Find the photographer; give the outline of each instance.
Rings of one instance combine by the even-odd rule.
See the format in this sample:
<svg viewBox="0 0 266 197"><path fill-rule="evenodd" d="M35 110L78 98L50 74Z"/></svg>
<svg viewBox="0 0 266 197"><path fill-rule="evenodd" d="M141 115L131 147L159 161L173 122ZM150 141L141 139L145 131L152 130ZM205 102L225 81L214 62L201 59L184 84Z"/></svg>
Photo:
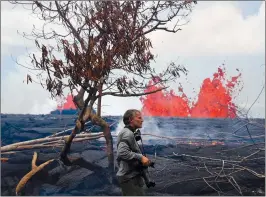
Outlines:
<svg viewBox="0 0 266 197"><path fill-rule="evenodd" d="M155 186L155 183L150 181L148 176L147 167L151 165L152 163L148 158L143 155L135 138L134 134L137 134L140 138L140 132L136 132L137 129L142 127L143 120L140 111L133 109L126 111L123 117L123 121L126 126L119 132L117 140L117 159L119 168L117 174L118 179L124 196L138 196L145 195L143 187L145 183L147 187Z"/></svg>

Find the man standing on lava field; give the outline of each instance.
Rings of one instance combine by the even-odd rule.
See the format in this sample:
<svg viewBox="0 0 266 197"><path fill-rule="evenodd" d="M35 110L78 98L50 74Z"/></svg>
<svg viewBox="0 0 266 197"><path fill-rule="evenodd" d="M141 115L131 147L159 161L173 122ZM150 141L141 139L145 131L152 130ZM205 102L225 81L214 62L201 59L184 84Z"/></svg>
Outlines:
<svg viewBox="0 0 266 197"><path fill-rule="evenodd" d="M126 111L123 117L123 121L126 126L119 132L117 140L117 159L119 168L117 174L118 179L124 196L140 196L145 195L144 188L144 181L148 187L156 185L154 182L150 182L148 177L148 173L146 168L151 165L151 161L146 157L142 154L139 146L135 138L138 130L136 129L142 128L143 119L140 111L133 109L131 109Z"/></svg>

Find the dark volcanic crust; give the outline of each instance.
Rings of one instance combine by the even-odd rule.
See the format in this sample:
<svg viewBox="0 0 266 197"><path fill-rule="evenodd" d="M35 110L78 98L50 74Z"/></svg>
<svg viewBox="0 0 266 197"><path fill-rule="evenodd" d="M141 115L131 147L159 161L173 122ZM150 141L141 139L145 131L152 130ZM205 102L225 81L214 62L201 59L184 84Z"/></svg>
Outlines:
<svg viewBox="0 0 266 197"><path fill-rule="evenodd" d="M218 191L223 195L239 195L240 189L243 195L265 195L265 178L259 178L246 170L237 172L232 174L231 183L228 182L229 178L217 178L215 183L216 176L221 170L223 165L223 161L214 161L206 159L201 159L189 157L188 155L236 161L250 154L255 148L244 148L228 151L231 147L221 145L204 147L200 146L184 145L172 145L164 146L160 145L158 146L144 146L145 150L148 154L148 157L156 161L155 169L150 169L150 174L156 183L156 187L147 189L147 195L172 195L176 196L183 195L219 195ZM93 172L87 169L76 166L66 167L59 160L55 160L36 175L27 183L23 193L25 195L73 195L77 196L88 195L121 195L120 189L117 183L109 184L105 176ZM33 151L24 151L15 155L10 155L10 159L7 163L2 163L1 172L1 195L15 195L15 188L19 181L31 168L31 163ZM97 164L107 168L107 159L104 144L93 142L87 143L74 143L71 149L74 156L82 157L86 160ZM256 160L250 160L237 164L246 167L258 173L264 174L265 170L265 159L258 159ZM51 158L57 158L60 150L37 150L38 154L37 166ZM233 172L232 165L225 162L223 173L228 174ZM264 152L262 152L250 158L264 157ZM210 177L213 173L214 177L203 180L203 177ZM173 152L180 155L181 156L174 156ZM241 188L237 190L237 184ZM157 154L154 157L155 149ZM185 154L188 156L183 156L180 154Z"/></svg>

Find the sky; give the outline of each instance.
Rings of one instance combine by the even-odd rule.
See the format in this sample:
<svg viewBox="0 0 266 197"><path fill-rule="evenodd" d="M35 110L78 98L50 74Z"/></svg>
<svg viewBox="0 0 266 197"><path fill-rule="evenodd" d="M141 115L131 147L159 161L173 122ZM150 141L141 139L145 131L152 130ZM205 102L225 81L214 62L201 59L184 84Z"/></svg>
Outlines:
<svg viewBox="0 0 266 197"><path fill-rule="evenodd" d="M199 1L189 18L190 22L186 25L182 26L182 30L174 34L161 31L155 32L150 35L153 45L153 51L157 56L156 62L151 65L159 70L163 68L172 61L182 65L189 71L186 77L182 76L177 80L176 84L172 83L171 87L174 91L177 90L178 84L181 83L187 96L192 98L196 98L203 80L210 77L217 71L218 67L224 63L228 77L236 76L239 73L235 70L240 69L243 88L239 95L234 99L234 103L241 108L249 109L252 104L249 114L250 117L258 117L265 118L265 89L254 105L252 105L259 94L265 83L265 1ZM1 113L26 114L46 114L55 109L57 104L55 100L51 100L49 92L44 89L38 84L26 84L25 81L28 70L16 64L15 60L17 59L22 63L27 61L27 51L34 51L35 47L34 42L25 39L16 31L23 32L30 32L32 28L33 24L40 25L38 19L32 17L29 11L19 7L14 8L7 2L1 2ZM102 102L103 106L102 111L102 115L122 115L127 109L132 108L140 109L142 106L138 97L122 98L108 96L103 98Z"/></svg>

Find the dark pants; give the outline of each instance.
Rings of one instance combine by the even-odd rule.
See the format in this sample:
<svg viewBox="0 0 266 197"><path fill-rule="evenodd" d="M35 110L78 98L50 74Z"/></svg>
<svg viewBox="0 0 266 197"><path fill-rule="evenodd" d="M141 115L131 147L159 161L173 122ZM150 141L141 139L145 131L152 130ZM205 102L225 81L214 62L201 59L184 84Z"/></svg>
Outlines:
<svg viewBox="0 0 266 197"><path fill-rule="evenodd" d="M137 176L130 179L131 180L124 181L120 179L119 180L119 181L121 188L123 196L144 196L145 194L143 186L144 186L144 182L142 177L141 176Z"/></svg>

